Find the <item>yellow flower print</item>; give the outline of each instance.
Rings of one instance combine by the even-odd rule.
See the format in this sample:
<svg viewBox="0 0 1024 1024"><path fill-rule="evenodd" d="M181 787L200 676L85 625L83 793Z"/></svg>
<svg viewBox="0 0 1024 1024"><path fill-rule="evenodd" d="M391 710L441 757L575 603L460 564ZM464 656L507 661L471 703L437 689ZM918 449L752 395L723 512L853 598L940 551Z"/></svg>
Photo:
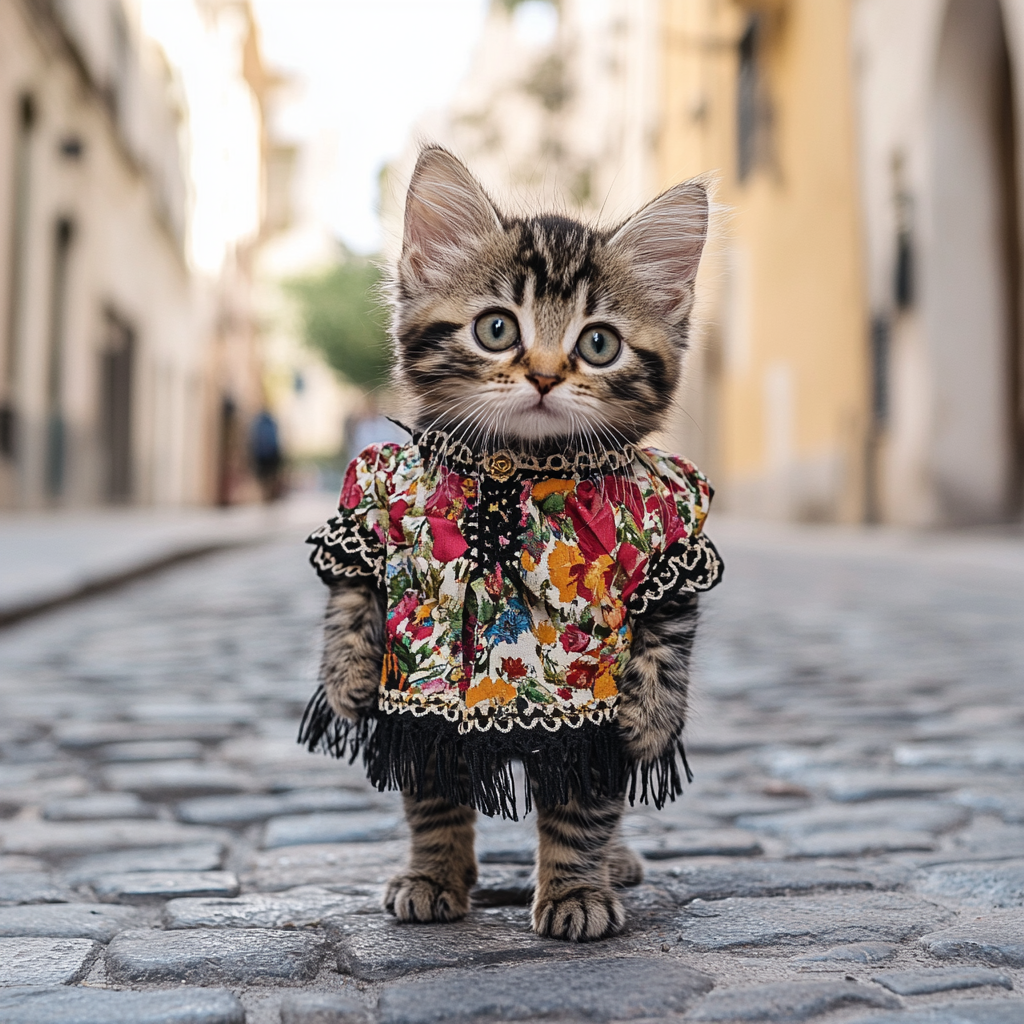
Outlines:
<svg viewBox="0 0 1024 1024"><path fill-rule="evenodd" d="M549 479L535 484L532 489L532 497L534 501L539 503L552 494L564 494L572 491L575 486L575 480Z"/></svg>
<svg viewBox="0 0 1024 1024"><path fill-rule="evenodd" d="M601 670L595 682L593 692L595 699L601 700L605 700L617 695L618 690L610 669L608 666L602 666Z"/></svg>
<svg viewBox="0 0 1024 1024"><path fill-rule="evenodd" d="M533 631L535 635L542 645L550 645L556 642L558 637L558 633L554 626L547 620L536 625Z"/></svg>
<svg viewBox="0 0 1024 1024"><path fill-rule="evenodd" d="M434 601L429 601L418 608L415 613L414 619L417 624L421 623L426 619L432 615L434 609L438 603Z"/></svg>
<svg viewBox="0 0 1024 1024"><path fill-rule="evenodd" d="M599 601L607 598L606 570L614 564L614 559L608 555L600 555L595 561L589 564L584 580L584 585L593 592L595 600Z"/></svg>
<svg viewBox="0 0 1024 1024"><path fill-rule="evenodd" d="M618 630L625 620L626 614L625 606L621 604L616 604L609 607L602 607L605 624L612 630Z"/></svg>
<svg viewBox="0 0 1024 1024"><path fill-rule="evenodd" d="M481 682L466 691L465 700L467 707L472 707L481 702L489 700L496 706L504 704L515 698L517 694L516 688L498 677L484 677Z"/></svg>
<svg viewBox="0 0 1024 1024"><path fill-rule="evenodd" d="M524 549L521 555L521 563L524 569L529 572L535 571L537 567L537 563L528 551Z"/></svg>
<svg viewBox="0 0 1024 1024"><path fill-rule="evenodd" d="M574 566L583 564L585 560L578 547L557 540L554 549L548 557L548 568L551 581L558 589L560 600L564 603L569 603L577 597L577 583L570 573Z"/></svg>

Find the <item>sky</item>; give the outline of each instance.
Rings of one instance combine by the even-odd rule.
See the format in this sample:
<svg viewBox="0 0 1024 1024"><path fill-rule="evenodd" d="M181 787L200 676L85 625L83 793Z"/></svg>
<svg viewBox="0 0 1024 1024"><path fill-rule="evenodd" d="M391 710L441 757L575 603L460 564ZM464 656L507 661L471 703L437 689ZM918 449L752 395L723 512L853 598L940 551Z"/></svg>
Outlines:
<svg viewBox="0 0 1024 1024"><path fill-rule="evenodd" d="M283 137L306 145L311 172L306 179L309 214L356 252L377 252L382 242L376 213L378 172L387 161L403 153L415 123L427 111L444 107L466 73L487 12L488 0L252 0L261 32L261 42L267 64L297 79L283 96L275 127Z"/></svg>

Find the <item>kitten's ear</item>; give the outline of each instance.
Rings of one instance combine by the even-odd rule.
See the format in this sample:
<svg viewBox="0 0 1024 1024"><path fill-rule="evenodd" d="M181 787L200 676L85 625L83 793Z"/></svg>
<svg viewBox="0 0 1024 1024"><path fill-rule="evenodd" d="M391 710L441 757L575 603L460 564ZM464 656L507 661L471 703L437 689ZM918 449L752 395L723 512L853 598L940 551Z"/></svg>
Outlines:
<svg viewBox="0 0 1024 1024"><path fill-rule="evenodd" d="M674 186L650 203L617 229L607 244L609 250L622 254L648 288L651 297L663 315L671 319L676 312L684 316L693 297L693 286L707 234L709 217L709 202L706 186L695 180Z"/></svg>
<svg viewBox="0 0 1024 1024"><path fill-rule="evenodd" d="M483 189L462 163L444 149L431 147L422 150L412 175L405 206L403 245L401 263L420 283L429 284L432 278L442 276L457 256L478 241L503 229L497 213Z"/></svg>

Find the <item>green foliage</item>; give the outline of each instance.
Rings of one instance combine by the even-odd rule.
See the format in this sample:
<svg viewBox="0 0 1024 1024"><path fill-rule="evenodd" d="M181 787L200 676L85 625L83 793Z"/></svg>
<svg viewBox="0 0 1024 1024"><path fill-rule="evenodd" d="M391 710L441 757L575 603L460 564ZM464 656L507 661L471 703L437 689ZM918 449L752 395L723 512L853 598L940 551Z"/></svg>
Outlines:
<svg viewBox="0 0 1024 1024"><path fill-rule="evenodd" d="M285 282L285 289L299 306L306 344L324 353L329 364L350 382L370 392L388 383L390 358L386 329L387 316L379 292L382 273L370 259L345 253L342 260L321 273L295 278Z"/></svg>
<svg viewBox="0 0 1024 1024"><path fill-rule="evenodd" d="M506 9L510 14L514 12L516 8L528 0L494 0ZM547 0L551 5L557 9L560 7L561 0Z"/></svg>

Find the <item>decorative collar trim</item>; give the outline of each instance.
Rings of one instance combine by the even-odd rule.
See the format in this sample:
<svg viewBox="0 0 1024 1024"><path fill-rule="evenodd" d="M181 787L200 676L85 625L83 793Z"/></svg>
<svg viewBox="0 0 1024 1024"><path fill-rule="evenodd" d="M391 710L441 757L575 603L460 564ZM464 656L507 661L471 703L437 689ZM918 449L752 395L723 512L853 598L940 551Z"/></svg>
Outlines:
<svg viewBox="0 0 1024 1024"><path fill-rule="evenodd" d="M426 432L412 432L413 441L426 459L435 459L449 467L484 473L503 483L516 475L533 473L584 477L597 473L614 473L627 467L639 456L639 449L634 445L625 443L621 449L597 448L591 451L567 451L546 455L533 455L506 448L488 452L475 452L470 446L442 431L433 430Z"/></svg>

